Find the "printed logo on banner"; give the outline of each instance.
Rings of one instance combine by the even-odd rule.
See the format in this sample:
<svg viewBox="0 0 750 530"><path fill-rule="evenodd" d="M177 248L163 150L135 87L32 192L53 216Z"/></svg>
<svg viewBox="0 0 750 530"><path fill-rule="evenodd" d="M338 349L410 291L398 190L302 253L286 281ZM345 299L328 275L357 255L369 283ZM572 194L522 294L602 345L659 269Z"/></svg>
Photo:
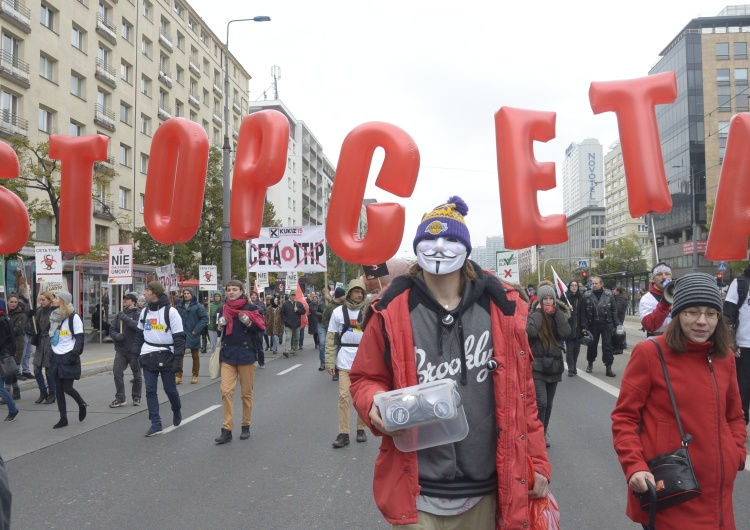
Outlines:
<svg viewBox="0 0 750 530"><path fill-rule="evenodd" d="M61 253L58 246L36 246L35 249L36 274L37 282L41 283L52 282L62 282L63 262Z"/></svg>
<svg viewBox="0 0 750 530"><path fill-rule="evenodd" d="M265 288L269 287L269 280L268 273L266 272L259 272L257 273L256 274L256 282L259 288Z"/></svg>
<svg viewBox="0 0 750 530"><path fill-rule="evenodd" d="M326 259L325 226L319 225L287 228L277 227L262 228L259 237L246 242L248 272L294 271L299 272L323 272L327 270Z"/></svg>
<svg viewBox="0 0 750 530"><path fill-rule="evenodd" d="M199 290L217 290L218 286L217 269L217 265L199 265Z"/></svg>
<svg viewBox="0 0 750 530"><path fill-rule="evenodd" d="M502 280L511 283L519 283L520 281L518 253L514 251L498 251L496 254L496 266L497 276Z"/></svg>

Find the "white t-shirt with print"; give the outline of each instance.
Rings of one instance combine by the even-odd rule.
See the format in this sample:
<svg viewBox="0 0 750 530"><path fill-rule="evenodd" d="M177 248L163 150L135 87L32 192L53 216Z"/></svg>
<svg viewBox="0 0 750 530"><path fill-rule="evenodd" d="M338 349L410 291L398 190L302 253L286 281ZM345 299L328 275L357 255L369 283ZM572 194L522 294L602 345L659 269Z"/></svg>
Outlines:
<svg viewBox="0 0 750 530"><path fill-rule="evenodd" d="M75 335L84 333L83 323L77 313L73 317L73 333L69 329L69 316L62 320L59 329L59 341L57 345L52 345L52 349L55 354L62 355L71 351L75 345Z"/></svg>
<svg viewBox="0 0 750 530"><path fill-rule="evenodd" d="M142 310L138 320L138 328L143 331L144 341L140 354L141 355L166 349L157 345L167 345L170 350L174 353L173 340L172 334L183 332L183 324L178 312L175 308L169 307L169 314L170 328L167 332L164 317L164 307L160 307L157 311L152 311L147 307ZM145 314L145 323L144 320L144 312Z"/></svg>
<svg viewBox="0 0 750 530"><path fill-rule="evenodd" d="M347 309L351 325L346 332L341 335L341 344L359 344L363 336L363 331L357 325L360 310ZM345 370L350 371L357 352L358 346L342 346L339 350L336 359L336 367ZM333 310L329 323L328 332L341 333L344 323L343 306L338 306Z"/></svg>
<svg viewBox="0 0 750 530"><path fill-rule="evenodd" d="M739 296L737 282L735 278L730 285L725 300L738 306L738 326L735 334L737 345L744 348L750 347L750 306L748 302L750 301L750 289L742 302L738 300Z"/></svg>

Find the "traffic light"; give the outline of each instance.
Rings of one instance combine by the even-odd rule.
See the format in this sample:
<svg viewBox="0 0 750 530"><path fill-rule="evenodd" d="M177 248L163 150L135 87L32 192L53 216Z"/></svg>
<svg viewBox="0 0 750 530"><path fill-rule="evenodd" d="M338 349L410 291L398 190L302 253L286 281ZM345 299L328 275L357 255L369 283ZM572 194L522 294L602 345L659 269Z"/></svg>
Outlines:
<svg viewBox="0 0 750 530"><path fill-rule="evenodd" d="M600 250L599 253L599 257L600 259L604 259L605 255L605 251L604 250Z"/></svg>
<svg viewBox="0 0 750 530"><path fill-rule="evenodd" d="M588 272L584 270L583 272L582 270L582 283L587 286L588 284Z"/></svg>
<svg viewBox="0 0 750 530"><path fill-rule="evenodd" d="M717 286L722 287L724 286L723 277L722 273L717 273L716 278Z"/></svg>

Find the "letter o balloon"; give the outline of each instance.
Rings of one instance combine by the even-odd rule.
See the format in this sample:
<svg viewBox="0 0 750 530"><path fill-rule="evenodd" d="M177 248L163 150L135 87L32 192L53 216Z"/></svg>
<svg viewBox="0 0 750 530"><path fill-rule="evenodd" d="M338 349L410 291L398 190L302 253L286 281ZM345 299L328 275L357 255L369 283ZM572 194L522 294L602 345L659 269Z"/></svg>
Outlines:
<svg viewBox="0 0 750 530"><path fill-rule="evenodd" d="M3 214L0 218L0 254L11 254L21 250L28 240L30 233L30 222L27 210L21 198L6 188L0 186L0 210ZM0 143L0 178L7 179L17 178L20 171L19 161L16 153L8 144Z"/></svg>

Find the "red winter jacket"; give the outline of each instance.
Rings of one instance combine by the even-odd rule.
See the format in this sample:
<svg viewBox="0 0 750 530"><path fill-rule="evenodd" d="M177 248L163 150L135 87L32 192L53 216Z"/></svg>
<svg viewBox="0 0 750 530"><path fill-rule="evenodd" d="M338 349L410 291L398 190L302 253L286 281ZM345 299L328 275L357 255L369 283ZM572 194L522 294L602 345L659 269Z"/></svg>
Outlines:
<svg viewBox="0 0 750 530"><path fill-rule="evenodd" d="M664 336L654 338L662 348L684 432L693 435L689 450L702 495L668 510L657 512L656 527L660 530L682 530L687 528L735 530L732 503L733 484L738 471L744 468L746 456L745 444L746 430L736 376L734 354L722 359L713 358L710 367L707 354L710 343L699 345L688 342L688 351L677 354L667 347ZM614 445L627 481L636 471L649 471L646 462L657 455L675 450L681 445L679 431L664 377L656 346L647 339L636 346L623 376L617 404L611 415ZM649 514L641 509L637 498L628 487L626 513L634 521L645 524Z"/></svg>
<svg viewBox="0 0 750 530"><path fill-rule="evenodd" d="M492 374L496 399L496 422L499 432L496 455L498 482L498 529L521 529L529 523L527 474L529 457L535 470L550 480L551 467L547 457L542 425L539 420L532 377L530 349L525 331L528 307L519 299L519 294L511 289L504 293L499 281L488 281L491 298L494 285L508 315L504 314L497 303L491 303L491 328L494 352L493 357L500 367ZM370 317L351 372L351 391L355 409L377 436L383 435L372 426L369 416L375 392L388 391L418 384L414 345L408 303L410 288L398 294L383 308L377 301L371 306L374 312ZM419 494L417 453L401 452L395 447L392 437L383 436L379 455L375 464L373 489L376 503L387 521L395 525L417 524L416 498ZM385 363L386 339L390 347L390 364ZM395 281L382 295L399 288Z"/></svg>

